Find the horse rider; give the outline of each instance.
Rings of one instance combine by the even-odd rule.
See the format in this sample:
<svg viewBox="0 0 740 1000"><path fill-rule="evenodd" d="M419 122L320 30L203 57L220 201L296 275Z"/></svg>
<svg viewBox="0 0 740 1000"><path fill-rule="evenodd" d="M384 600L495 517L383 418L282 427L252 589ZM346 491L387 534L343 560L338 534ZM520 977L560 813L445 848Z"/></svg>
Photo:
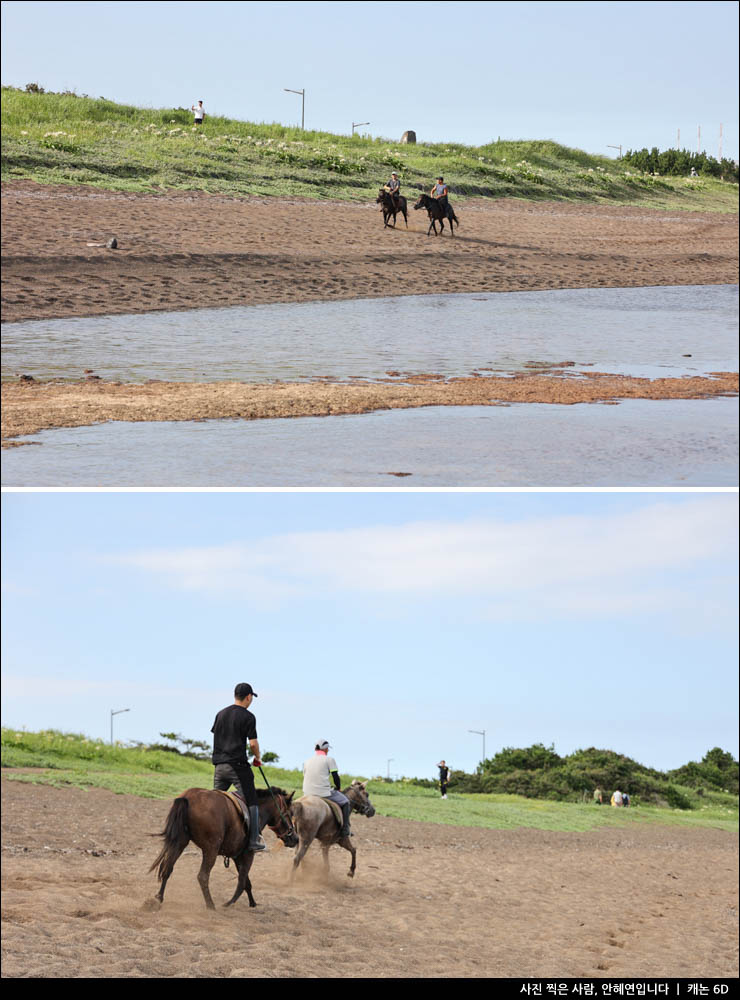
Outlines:
<svg viewBox="0 0 740 1000"><path fill-rule="evenodd" d="M212 761L215 766L214 789L226 792L232 784L241 791L248 809L248 851L262 851L266 849L266 845L260 834L259 810L252 766L261 767L262 763L256 728L256 717L248 710L256 694L249 683L238 683L234 690L234 703L217 714L211 731L214 735ZM247 758L247 744L254 756L251 767Z"/></svg>
<svg viewBox="0 0 740 1000"><path fill-rule="evenodd" d="M384 188L391 196L395 208L398 208L400 193L400 181L396 172L393 171L390 179L384 187Z"/></svg>
<svg viewBox="0 0 740 1000"><path fill-rule="evenodd" d="M443 208L446 216L449 206L448 198L449 194L449 189L443 178L440 175L431 190L431 197L438 201Z"/></svg>
<svg viewBox="0 0 740 1000"><path fill-rule="evenodd" d="M351 805L349 800L341 791L341 784L336 761L327 755L331 745L325 740L321 740L316 743L314 755L303 764L303 796L314 795L326 799L339 805L342 811L343 825L340 834L340 840L352 836L350 829L350 821ZM334 788L330 787L333 781Z"/></svg>

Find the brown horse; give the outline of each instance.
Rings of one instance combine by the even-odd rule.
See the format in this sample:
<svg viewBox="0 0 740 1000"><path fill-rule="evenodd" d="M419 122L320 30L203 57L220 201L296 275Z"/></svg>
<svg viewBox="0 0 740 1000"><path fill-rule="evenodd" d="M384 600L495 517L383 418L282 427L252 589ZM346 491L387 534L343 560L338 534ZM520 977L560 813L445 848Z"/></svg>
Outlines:
<svg viewBox="0 0 740 1000"><path fill-rule="evenodd" d="M454 236L454 222L459 226L459 221L448 201L446 205L426 194L422 193L417 202L413 206L415 210L423 209L427 210L430 223L427 235L429 235L433 229L435 236L437 235L436 222L440 222L440 235L444 232L444 220L448 218L451 236Z"/></svg>
<svg viewBox="0 0 740 1000"><path fill-rule="evenodd" d="M249 877L255 851L247 851L248 837L244 825L243 816L232 799L223 792L191 787L175 799L168 815L163 832L164 845L149 870L158 869L158 876L161 886L156 898L162 903L166 885L176 862L191 840L202 850L202 863L197 877L208 909L215 909L209 889L209 876L218 855L234 859L238 872L238 882L233 897L224 905L231 906L246 889L250 907L256 906ZM266 824L287 847L297 846L298 839L289 817L293 795L273 787L274 798L269 789L257 789L261 831Z"/></svg>
<svg viewBox="0 0 740 1000"><path fill-rule="evenodd" d="M399 194L397 202L385 188L381 188L376 199L376 203L380 204L384 220L384 227L389 227L389 219L392 215L393 221L393 228L395 228L397 214L402 214L405 220L406 228L408 228L407 203L407 199Z"/></svg>
<svg viewBox="0 0 740 1000"><path fill-rule="evenodd" d="M334 844L338 844L350 852L352 859L348 877L353 877L356 867L356 851L349 837L340 838L341 829L334 812L326 800L318 796L309 795L295 801L292 806L292 815L300 842L294 861L291 879L295 876L296 870L313 840L317 839L321 844L327 875L329 868L328 850ZM353 781L349 787L343 790L343 794L349 799L352 810L371 818L375 813L366 790L366 782Z"/></svg>

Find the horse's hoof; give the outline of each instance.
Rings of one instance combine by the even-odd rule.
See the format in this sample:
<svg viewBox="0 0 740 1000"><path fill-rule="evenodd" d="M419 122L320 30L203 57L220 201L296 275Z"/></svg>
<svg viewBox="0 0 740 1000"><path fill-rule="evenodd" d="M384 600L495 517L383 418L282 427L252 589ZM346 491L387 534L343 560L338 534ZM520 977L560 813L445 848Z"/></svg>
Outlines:
<svg viewBox="0 0 740 1000"><path fill-rule="evenodd" d="M252 901L251 900L249 904L250 908L254 908L257 906L256 902Z"/></svg>

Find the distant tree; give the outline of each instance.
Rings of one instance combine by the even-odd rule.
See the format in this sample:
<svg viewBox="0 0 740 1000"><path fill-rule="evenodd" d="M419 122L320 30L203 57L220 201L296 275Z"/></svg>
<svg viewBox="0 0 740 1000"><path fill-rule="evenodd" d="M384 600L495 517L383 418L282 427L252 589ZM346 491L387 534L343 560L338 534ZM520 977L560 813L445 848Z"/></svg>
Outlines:
<svg viewBox="0 0 740 1000"><path fill-rule="evenodd" d="M266 763L278 763L280 758L278 754L273 752L268 751L263 753L261 757L262 761Z"/></svg>

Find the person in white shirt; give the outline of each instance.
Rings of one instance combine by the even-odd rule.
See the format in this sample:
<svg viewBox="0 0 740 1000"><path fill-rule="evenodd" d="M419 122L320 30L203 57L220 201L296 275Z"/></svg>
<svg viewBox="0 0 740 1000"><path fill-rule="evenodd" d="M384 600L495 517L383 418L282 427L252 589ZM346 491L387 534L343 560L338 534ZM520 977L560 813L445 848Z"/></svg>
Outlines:
<svg viewBox="0 0 740 1000"><path fill-rule="evenodd" d="M316 743L314 755L303 764L303 796L313 795L330 800L341 807L343 818L343 825L340 838L351 836L350 825L351 804L349 800L340 790L341 786L337 765L333 757L327 756L331 745L325 740L321 740Z"/></svg>
<svg viewBox="0 0 740 1000"><path fill-rule="evenodd" d="M199 99L197 106L192 104L191 109L194 114L194 123L198 125L202 124L204 120L206 114L203 105L203 101Z"/></svg>

